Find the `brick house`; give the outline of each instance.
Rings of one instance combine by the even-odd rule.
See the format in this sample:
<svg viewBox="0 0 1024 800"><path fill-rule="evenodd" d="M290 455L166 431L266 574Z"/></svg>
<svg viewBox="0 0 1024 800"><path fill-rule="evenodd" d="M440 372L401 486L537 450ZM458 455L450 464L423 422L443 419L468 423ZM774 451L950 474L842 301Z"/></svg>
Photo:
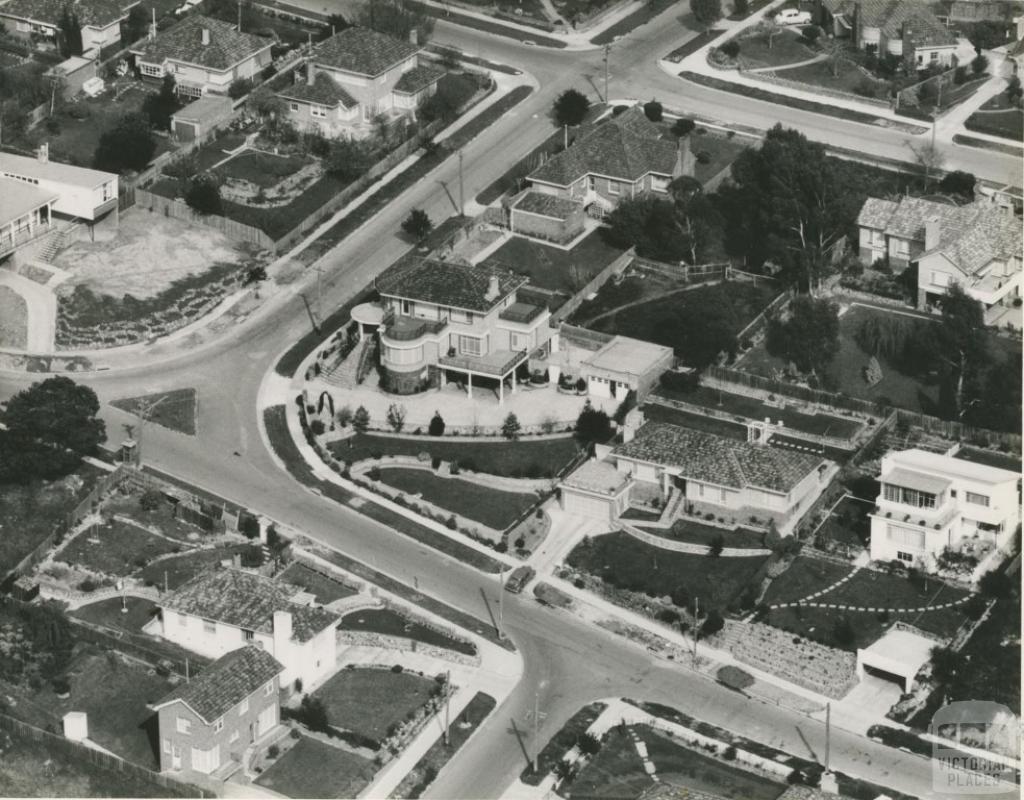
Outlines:
<svg viewBox="0 0 1024 800"><path fill-rule="evenodd" d="M8 0L0 5L0 21L5 27L8 34L18 38L48 42L56 45L59 23L65 9L77 16L82 36L83 54L91 54L106 46L120 43L120 23L126 19L131 8L138 4L140 0L76 0L70 3L65 0Z"/></svg>
<svg viewBox="0 0 1024 800"><path fill-rule="evenodd" d="M662 131L647 118L640 107L634 106L619 115L598 123L589 131L583 134L567 149L549 159L526 178L532 190L577 202L583 206L602 213L611 210L622 197L634 197L646 192L667 193L670 181L681 176L693 176L695 162L688 137L680 137L676 143L662 137Z"/></svg>
<svg viewBox="0 0 1024 800"><path fill-rule="evenodd" d="M867 266L881 259L897 272L912 266L917 268L917 303L920 307L938 302L953 282L959 284L968 295L984 304L987 324L998 324L1021 295L1022 249L1021 223L1012 210L984 199L964 206L949 205L919 198L903 197L896 201L868 197L858 217L860 261Z"/></svg>
<svg viewBox="0 0 1024 800"><path fill-rule="evenodd" d="M136 65L144 80L161 81L166 73L175 76L178 94L188 97L199 97L207 93L225 94L236 79L255 79L272 61L271 52L274 39L238 31L233 24L201 15L192 15L152 38L138 43L129 52L136 58Z"/></svg>
<svg viewBox="0 0 1024 800"><path fill-rule="evenodd" d="M161 636L199 654L215 658L252 644L262 647L283 665L282 683L289 684L300 678L308 691L331 674L336 666L335 630L340 616L320 607L315 607L297 602L303 594L299 588L256 574L230 568L206 571L161 598Z"/></svg>
<svg viewBox="0 0 1024 800"><path fill-rule="evenodd" d="M374 128L369 123L380 114L389 117L414 117L417 108L435 92L443 71L420 61L422 47L412 41L405 41L357 25L346 29L317 45L307 62L305 78L277 94L287 104L287 118L302 130L313 130L335 137L361 138L370 134Z"/></svg>
<svg viewBox="0 0 1024 800"><path fill-rule="evenodd" d="M224 655L196 677L180 685L152 706L158 717L160 771L211 773L242 761L246 750L272 734L279 724L279 677L284 668L266 650L250 645Z"/></svg>
<svg viewBox="0 0 1024 800"><path fill-rule="evenodd" d="M814 19L827 33L839 38L848 37L857 49L873 52L880 57L890 55L900 57L911 69L924 69L931 65L946 67L956 66L957 37L938 18L929 4L923 0L816 0Z"/></svg>

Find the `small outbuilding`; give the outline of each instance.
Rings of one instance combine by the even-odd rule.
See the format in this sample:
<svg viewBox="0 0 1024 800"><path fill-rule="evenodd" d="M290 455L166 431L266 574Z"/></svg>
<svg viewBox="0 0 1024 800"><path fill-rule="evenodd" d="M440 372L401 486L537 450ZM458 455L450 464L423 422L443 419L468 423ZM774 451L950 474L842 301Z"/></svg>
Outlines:
<svg viewBox="0 0 1024 800"><path fill-rule="evenodd" d="M858 677L862 678L868 672L900 683L904 693L909 693L915 677L923 666L930 660L931 650L939 644L933 639L906 629L894 627L867 648L858 649L856 667Z"/></svg>
<svg viewBox="0 0 1024 800"><path fill-rule="evenodd" d="M628 508L631 480L629 476L619 471L612 464L594 459L590 459L563 480L559 487L561 494L561 507L568 513L605 522L613 522Z"/></svg>
<svg viewBox="0 0 1024 800"><path fill-rule="evenodd" d="M218 126L230 118L233 110L232 100L228 97L207 94L186 105L171 117L171 132L179 141L188 142L207 137Z"/></svg>
<svg viewBox="0 0 1024 800"><path fill-rule="evenodd" d="M95 60L77 56L73 56L56 65L46 72L45 77L58 79L63 81L62 94L65 99L72 99L84 90L84 85L97 76L97 64Z"/></svg>
<svg viewBox="0 0 1024 800"><path fill-rule="evenodd" d="M672 348L622 336L616 336L581 363L581 375L587 382L588 392L591 396L624 400L629 391L636 391L639 403L655 385L662 374L672 366L674 357Z"/></svg>
<svg viewBox="0 0 1024 800"><path fill-rule="evenodd" d="M512 232L560 243L569 242L583 232L585 216L583 203L575 200L537 191L527 190L514 200L510 208L510 228Z"/></svg>

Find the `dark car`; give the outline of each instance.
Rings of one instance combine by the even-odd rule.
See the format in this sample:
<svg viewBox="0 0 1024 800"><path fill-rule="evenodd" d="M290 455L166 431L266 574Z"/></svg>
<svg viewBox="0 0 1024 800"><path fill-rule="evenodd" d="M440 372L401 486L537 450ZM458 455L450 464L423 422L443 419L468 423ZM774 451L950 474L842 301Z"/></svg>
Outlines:
<svg viewBox="0 0 1024 800"><path fill-rule="evenodd" d="M506 582L504 588L511 593L520 593L526 585L532 580L536 573L532 567L524 565L514 570Z"/></svg>

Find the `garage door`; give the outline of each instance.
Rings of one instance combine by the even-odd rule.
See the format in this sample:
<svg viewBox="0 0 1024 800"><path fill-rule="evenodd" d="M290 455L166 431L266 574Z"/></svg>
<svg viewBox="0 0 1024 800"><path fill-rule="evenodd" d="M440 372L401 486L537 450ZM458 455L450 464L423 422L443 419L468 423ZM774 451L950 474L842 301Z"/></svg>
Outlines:
<svg viewBox="0 0 1024 800"><path fill-rule="evenodd" d="M562 492L562 505L564 510L569 513L589 518L608 522L611 518L610 510L612 501L579 493L563 487Z"/></svg>

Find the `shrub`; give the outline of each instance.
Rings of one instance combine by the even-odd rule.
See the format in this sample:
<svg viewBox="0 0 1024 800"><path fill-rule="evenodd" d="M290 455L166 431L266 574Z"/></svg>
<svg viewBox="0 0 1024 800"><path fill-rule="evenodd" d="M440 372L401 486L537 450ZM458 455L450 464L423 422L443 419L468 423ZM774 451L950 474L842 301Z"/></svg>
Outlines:
<svg viewBox="0 0 1024 800"><path fill-rule="evenodd" d="M369 413L365 407L360 405L356 410L353 416L352 421L353 428L359 433L363 433L368 429L370 421Z"/></svg>
<svg viewBox="0 0 1024 800"><path fill-rule="evenodd" d="M716 677L719 682L731 688L741 691L751 686L755 681L754 677L742 669L731 665L727 665L720 668L716 673Z"/></svg>
<svg viewBox="0 0 1024 800"><path fill-rule="evenodd" d="M395 674L399 674L403 672L404 667L400 664L394 664L391 668L391 672Z"/></svg>
<svg viewBox="0 0 1024 800"><path fill-rule="evenodd" d="M955 85L961 85L967 81L968 77L967 66L960 65L955 69L954 74L953 81Z"/></svg>
<svg viewBox="0 0 1024 800"><path fill-rule="evenodd" d="M149 512L157 510L160 506L162 502L162 494L159 490L153 489L148 489L140 496L140 505L143 510Z"/></svg>
<svg viewBox="0 0 1024 800"><path fill-rule="evenodd" d="M596 755L601 749L602 743L600 739L592 734L584 732L578 737L577 744L581 753L591 756Z"/></svg>
<svg viewBox="0 0 1024 800"><path fill-rule="evenodd" d="M322 435L325 431L325 425L323 421L319 419L315 419L310 422L310 430L313 435L317 436Z"/></svg>
<svg viewBox="0 0 1024 800"><path fill-rule="evenodd" d="M713 538L709 545L708 556L718 558L724 549L725 543L724 536L721 534L716 534Z"/></svg>
<svg viewBox="0 0 1024 800"><path fill-rule="evenodd" d="M695 129L695 122L691 119L685 117L677 119L672 128L672 133L679 137L688 135Z"/></svg>
<svg viewBox="0 0 1024 800"><path fill-rule="evenodd" d="M278 745L274 744L268 748L268 754L269 758L274 759L278 757L280 753L280 749Z"/></svg>
<svg viewBox="0 0 1024 800"><path fill-rule="evenodd" d="M352 420L353 416L353 412L350 406L345 405L337 412L336 417L338 424L343 428L347 426Z"/></svg>
<svg viewBox="0 0 1024 800"><path fill-rule="evenodd" d="M301 677L295 679L294 684L294 690L297 694L301 694L303 690L304 685Z"/></svg>
<svg viewBox="0 0 1024 800"><path fill-rule="evenodd" d="M722 614L716 609L711 609L701 628L702 635L709 636L715 634L723 629L725 623Z"/></svg>
<svg viewBox="0 0 1024 800"><path fill-rule="evenodd" d="M396 433L400 433L405 424L406 410L404 406L397 403L392 403L387 410L386 418L389 425Z"/></svg>
<svg viewBox="0 0 1024 800"><path fill-rule="evenodd" d="M728 761L734 761L737 757L737 751L736 747L729 745L731 746L727 747L723 754L723 758Z"/></svg>
<svg viewBox="0 0 1024 800"><path fill-rule="evenodd" d="M446 521L446 527L451 530L457 530L457 520L455 515L451 515Z"/></svg>
<svg viewBox="0 0 1024 800"><path fill-rule="evenodd" d="M231 99L238 99L250 93L253 87L253 83L251 79L245 78L238 78L229 85L228 94Z"/></svg>
<svg viewBox="0 0 1024 800"><path fill-rule="evenodd" d="M738 41L733 39L722 44L719 49L723 54L732 59L734 59L741 53L741 46Z"/></svg>
<svg viewBox="0 0 1024 800"><path fill-rule="evenodd" d="M203 175L191 180L185 192L185 200L188 206L201 215L220 215L223 209L219 186L214 178Z"/></svg>
<svg viewBox="0 0 1024 800"><path fill-rule="evenodd" d="M663 118L663 107L661 103L654 99L653 99L644 104L643 109L645 115L651 122L661 122Z"/></svg>
<svg viewBox="0 0 1024 800"><path fill-rule="evenodd" d="M810 25L803 28L801 32L803 39L809 44L813 45L822 34L822 29L816 25Z"/></svg>
<svg viewBox="0 0 1024 800"><path fill-rule="evenodd" d="M429 422L428 435L438 437L443 436L446 427L445 422L437 410Z"/></svg>

